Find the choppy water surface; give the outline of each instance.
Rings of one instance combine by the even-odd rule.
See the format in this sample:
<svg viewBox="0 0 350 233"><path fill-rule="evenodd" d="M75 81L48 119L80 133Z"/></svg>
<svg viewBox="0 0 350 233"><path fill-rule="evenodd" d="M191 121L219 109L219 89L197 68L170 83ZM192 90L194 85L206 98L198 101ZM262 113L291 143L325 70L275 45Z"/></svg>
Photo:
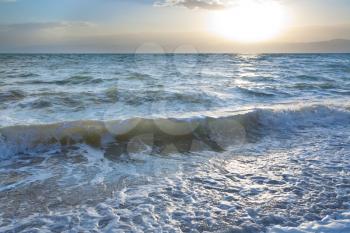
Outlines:
<svg viewBox="0 0 350 233"><path fill-rule="evenodd" d="M209 55L0 55L0 232L205 232L350 232L350 54L249 55L213 54Z"/></svg>

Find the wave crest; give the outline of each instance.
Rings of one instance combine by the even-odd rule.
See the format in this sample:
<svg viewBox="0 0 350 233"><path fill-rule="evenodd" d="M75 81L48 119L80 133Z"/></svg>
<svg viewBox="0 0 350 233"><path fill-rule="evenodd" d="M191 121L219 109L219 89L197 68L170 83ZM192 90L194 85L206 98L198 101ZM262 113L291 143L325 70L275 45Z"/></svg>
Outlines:
<svg viewBox="0 0 350 233"><path fill-rule="evenodd" d="M103 149L113 157L118 157L122 154L135 150L134 143L136 138L143 145L151 148L153 152L161 153L169 150L169 144L180 152L186 152L194 150L210 150L219 151L224 150L227 146L240 145L246 143L252 143L267 134L285 132L290 132L297 129L317 126L328 127L337 124L350 124L350 115L349 110L317 105L296 108L256 109L233 115L217 117L205 116L181 119L167 118L148 119L144 118L133 118L125 120L107 121L80 121L66 122L44 125L10 126L0 129L0 151L3 158L21 154L41 152L56 146L63 148L78 144L84 144Z"/></svg>

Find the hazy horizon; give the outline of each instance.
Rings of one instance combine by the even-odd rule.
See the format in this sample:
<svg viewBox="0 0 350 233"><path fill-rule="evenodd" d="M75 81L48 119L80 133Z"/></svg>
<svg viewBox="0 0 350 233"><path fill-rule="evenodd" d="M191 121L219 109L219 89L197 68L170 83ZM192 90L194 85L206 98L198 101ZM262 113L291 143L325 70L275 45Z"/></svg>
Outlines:
<svg viewBox="0 0 350 233"><path fill-rule="evenodd" d="M58 2L47 0L1 0L0 5L0 53L137 53L141 52L162 53L194 53L249 53L350 52L350 3L344 0L298 1L283 0L278 1L272 0L263 1L253 0L246 1L236 0L209 0L117 1L106 0L100 1L65 0ZM248 10L229 12L229 9L239 8L242 3L248 6ZM253 27L249 30L260 30L251 35L244 28ZM267 19L260 25L255 25L270 15L272 19ZM244 38L244 33L253 38ZM274 21L281 20L274 26ZM241 20L250 22L235 22ZM245 15L235 17L241 13ZM275 31L269 32L275 27Z"/></svg>

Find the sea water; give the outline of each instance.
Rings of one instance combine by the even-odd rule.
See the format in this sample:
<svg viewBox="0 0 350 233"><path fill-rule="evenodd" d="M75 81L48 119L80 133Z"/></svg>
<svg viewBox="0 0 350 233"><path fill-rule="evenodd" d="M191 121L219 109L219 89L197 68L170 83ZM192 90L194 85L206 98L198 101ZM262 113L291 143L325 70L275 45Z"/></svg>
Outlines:
<svg viewBox="0 0 350 233"><path fill-rule="evenodd" d="M258 232L350 232L350 54L272 54L250 55L226 54L103 54L45 54L11 55L2 54L0 58L0 232Z"/></svg>

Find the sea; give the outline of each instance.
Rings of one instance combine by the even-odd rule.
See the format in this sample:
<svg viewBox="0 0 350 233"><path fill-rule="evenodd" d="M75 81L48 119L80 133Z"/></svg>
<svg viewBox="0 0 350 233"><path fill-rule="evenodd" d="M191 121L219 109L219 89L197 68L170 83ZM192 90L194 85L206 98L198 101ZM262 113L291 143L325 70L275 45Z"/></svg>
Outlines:
<svg viewBox="0 0 350 233"><path fill-rule="evenodd" d="M326 232L343 233L350 232L350 54L1 54L0 59L0 232L178 232L287 233Z"/></svg>

